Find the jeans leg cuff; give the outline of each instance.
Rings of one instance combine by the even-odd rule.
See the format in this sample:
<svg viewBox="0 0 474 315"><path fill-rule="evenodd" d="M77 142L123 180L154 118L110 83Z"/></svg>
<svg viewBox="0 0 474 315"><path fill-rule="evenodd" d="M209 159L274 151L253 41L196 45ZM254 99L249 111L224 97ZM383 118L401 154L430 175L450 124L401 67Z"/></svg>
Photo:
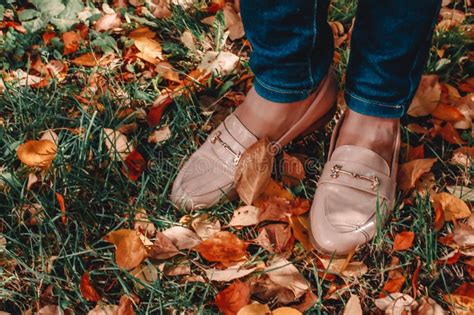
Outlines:
<svg viewBox="0 0 474 315"><path fill-rule="evenodd" d="M254 87L257 93L262 97L270 101L280 103L287 103L300 101L305 99L311 94L312 90L305 89L297 90L285 90L278 88L271 87L267 84L256 78L255 77L254 83Z"/></svg>
<svg viewBox="0 0 474 315"><path fill-rule="evenodd" d="M378 117L383 118L400 118L405 114L405 110L406 106L403 104L388 104L366 99L346 89L345 94L345 99L348 107L355 112L365 115Z"/></svg>

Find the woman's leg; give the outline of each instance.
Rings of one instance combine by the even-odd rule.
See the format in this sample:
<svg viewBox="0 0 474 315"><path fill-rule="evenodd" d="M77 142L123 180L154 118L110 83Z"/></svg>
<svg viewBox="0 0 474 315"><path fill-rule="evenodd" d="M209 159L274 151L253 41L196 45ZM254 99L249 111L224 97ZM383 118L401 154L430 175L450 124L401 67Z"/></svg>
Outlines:
<svg viewBox="0 0 474 315"><path fill-rule="evenodd" d="M438 16L440 0L360 0L351 41L351 54L346 79L345 97L349 108L333 132L331 151L320 179L311 211L311 227L315 243L321 251L341 254L346 253L369 241L394 205L395 198L398 154L400 141L399 118L405 114L419 83L429 50L433 29Z"/></svg>

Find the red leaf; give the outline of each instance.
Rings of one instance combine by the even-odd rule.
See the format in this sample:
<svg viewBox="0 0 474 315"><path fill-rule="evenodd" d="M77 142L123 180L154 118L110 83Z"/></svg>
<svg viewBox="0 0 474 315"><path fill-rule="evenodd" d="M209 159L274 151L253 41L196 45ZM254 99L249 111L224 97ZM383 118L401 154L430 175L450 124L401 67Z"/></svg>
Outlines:
<svg viewBox="0 0 474 315"><path fill-rule="evenodd" d="M225 6L225 0L212 0L211 4L209 5L207 9L208 13L213 14L215 14Z"/></svg>
<svg viewBox="0 0 474 315"><path fill-rule="evenodd" d="M452 106L445 104L439 104L431 114L432 114L432 116L436 118L444 121L453 122L460 121L464 119L464 115L456 108Z"/></svg>
<svg viewBox="0 0 474 315"><path fill-rule="evenodd" d="M66 210L64 198L62 195L56 192L56 194L55 192L56 197L61 213L61 219L64 225L65 224L67 223Z"/></svg>
<svg viewBox="0 0 474 315"><path fill-rule="evenodd" d="M147 121L149 126L152 127L157 126L160 122L165 109L167 108L167 106L171 104L173 100L171 97L169 97L157 105L153 105L148 112L147 117Z"/></svg>
<svg viewBox="0 0 474 315"><path fill-rule="evenodd" d="M42 38L46 46L47 45L50 43L50 42L52 38L56 37L56 33L53 31L45 31L47 32L43 33Z"/></svg>
<svg viewBox="0 0 474 315"><path fill-rule="evenodd" d="M456 129L454 128L452 124L448 122L439 130L438 134L446 141L452 144L464 144L465 142L460 136Z"/></svg>
<svg viewBox="0 0 474 315"><path fill-rule="evenodd" d="M82 295L85 299L89 301L96 302L100 300L101 298L100 296L93 286L91 285L89 276L88 272L86 272L82 275L80 285L80 291Z"/></svg>
<svg viewBox="0 0 474 315"><path fill-rule="evenodd" d="M396 251L400 251L408 249L413 246L412 245L415 237L415 233L410 231L405 231L396 235L394 241L393 250Z"/></svg>
<svg viewBox="0 0 474 315"><path fill-rule="evenodd" d="M146 164L146 162L142 155L137 151L133 150L126 158L124 162L126 166L127 167L122 169L122 170L132 181L136 181L140 176L145 168Z"/></svg>
<svg viewBox="0 0 474 315"><path fill-rule="evenodd" d="M471 77L467 79L459 85L459 89L464 92L469 93L470 93L474 92L474 77Z"/></svg>
<svg viewBox="0 0 474 315"><path fill-rule="evenodd" d="M421 145L414 147L409 146L407 150L407 161L411 161L424 158L424 144L421 144Z"/></svg>
<svg viewBox="0 0 474 315"><path fill-rule="evenodd" d="M215 299L215 303L218 307L220 311L227 315L235 315L243 306L247 305L250 301L250 286L246 283L237 280L227 288L217 294Z"/></svg>
<svg viewBox="0 0 474 315"><path fill-rule="evenodd" d="M74 31L70 31L62 34L62 38L64 43L64 52L63 50L64 55L70 54L75 52L78 50L81 38L80 37L78 33Z"/></svg>

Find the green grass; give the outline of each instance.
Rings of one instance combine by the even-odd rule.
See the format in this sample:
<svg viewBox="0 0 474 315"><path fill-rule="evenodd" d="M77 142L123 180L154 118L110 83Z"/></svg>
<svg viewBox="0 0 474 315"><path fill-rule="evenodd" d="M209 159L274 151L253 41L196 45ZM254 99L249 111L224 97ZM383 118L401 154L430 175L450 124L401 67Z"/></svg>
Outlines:
<svg viewBox="0 0 474 315"><path fill-rule="evenodd" d="M210 79L199 92L186 97L179 97L166 112L161 123L171 126L171 138L157 145L148 144L146 140L151 130L136 114L119 120L116 115L121 107L140 108L152 102L166 83L159 78L122 82L115 79L116 71L101 69L109 85L126 93L125 97L107 93L99 99L105 110L86 109L72 97L81 91L84 82L79 73L90 74L90 70L81 68L69 69L76 75L42 89L8 87L0 97L0 186L0 238L5 237L6 245L2 253L0 240L0 309L19 315L36 304L56 304L82 315L95 306L82 297L79 288L81 275L88 270L94 285L107 303L117 304L121 295L133 293L141 299L137 314L199 313L210 314L218 312L213 303L216 293L226 287L225 283L182 282L180 277L169 277L161 273L157 281L150 283L141 282L115 265L112 245L102 240L108 232L121 228L132 228L135 210L145 208L151 220L159 230L175 225L185 212L174 208L168 198L171 185L180 165L205 139L216 116L202 115L202 104L217 100L228 91L243 91L243 84L235 85L240 76L248 72L248 51L238 42L231 44L222 42L222 27L218 22L212 29L199 22L204 14L196 9L185 11L175 7L173 19L153 21L169 61L186 74L200 61L179 42L179 34L188 29L203 43L209 43L215 49L229 49L240 54L242 63L239 73L222 78L220 82ZM448 309L442 297L468 279L459 264L450 266L435 263L449 251L437 241L438 236L446 234L453 226L448 223L440 233L432 230L433 212L428 199L418 196L413 205L394 211L388 223L374 241L352 259L363 260L369 267L369 272L351 285L337 300L325 298L330 286L325 273L320 277L312 255L303 251L299 243L290 259L311 283L318 300L308 314L332 314L341 311L350 291L360 296L365 310L374 309L373 301L380 293L389 269L392 239L397 232L411 230L417 232L413 249L396 254L407 275L406 292L411 293L409 280L419 258L422 265L420 276L420 295L428 295ZM459 58L467 53L466 38L455 29L435 34L427 71L438 73L444 80L455 83L466 77L473 64L460 66ZM130 142L135 143L147 161L147 169L137 182L130 181L121 173L121 161L111 161L104 143L103 128L114 128L137 122L138 128L128 136ZM26 140L37 139L46 129L53 129L59 136L59 152L50 170L37 173L40 179L31 190L27 190L29 169L17 159L15 149ZM28 59L24 53L32 45L40 42L39 36L14 33L4 38L5 43L0 49L0 64L5 69L27 68ZM330 133L330 129L313 134L290 145L286 151L314 157L314 167L318 174L324 164ZM341 21L347 29L355 12L355 1L337 0L332 5L330 18ZM453 180L461 170L444 162L437 162L434 170L440 188ZM455 147L437 139L426 143L427 156L440 156L441 161L447 161ZM235 201L201 211L227 223L233 211L239 204ZM316 188L316 176L307 178L303 184L292 189L295 195L311 199ZM199 264L203 262L196 252L190 251L186 257L180 256L167 260L166 265L189 260L194 274L201 274ZM435 68L439 60L436 49L449 44L445 57L454 61L439 69ZM55 191L65 196L68 222L63 225ZM268 258L268 252L250 245L251 261L262 261ZM340 74L345 70L349 49L345 45L339 49L343 58L337 69ZM257 235L254 228L234 232L249 240ZM404 130L404 143L417 144L420 138ZM35 204L41 205L34 217L39 223L31 225L32 214L24 210ZM56 57L61 42L42 50ZM123 38L115 41L118 48L124 48ZM334 283L341 287L346 279L338 279ZM48 296L43 293L50 287L54 295ZM92 39L100 39L102 35L92 33ZM133 66L140 77L139 64ZM470 136L465 134L466 140L472 143Z"/></svg>

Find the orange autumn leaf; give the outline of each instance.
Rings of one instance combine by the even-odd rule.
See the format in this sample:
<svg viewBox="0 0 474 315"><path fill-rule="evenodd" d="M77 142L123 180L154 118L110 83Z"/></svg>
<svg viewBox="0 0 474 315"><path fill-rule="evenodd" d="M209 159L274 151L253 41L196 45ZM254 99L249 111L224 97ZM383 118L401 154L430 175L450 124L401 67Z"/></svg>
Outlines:
<svg viewBox="0 0 474 315"><path fill-rule="evenodd" d="M57 146L53 141L44 139L45 140L31 140L24 143L18 147L17 151L17 155L20 160L25 164L31 167L39 167L43 169L48 169L56 156L57 150Z"/></svg>
<svg viewBox="0 0 474 315"><path fill-rule="evenodd" d="M202 257L211 262L220 262L226 265L231 265L246 258L247 252L246 253L247 243L241 240L235 235L227 231L221 231L216 233L211 237L199 244L196 249Z"/></svg>
<svg viewBox="0 0 474 315"><path fill-rule="evenodd" d="M225 0L212 0L207 9L207 12L211 14L215 14L220 10L224 8L225 4Z"/></svg>
<svg viewBox="0 0 474 315"><path fill-rule="evenodd" d="M421 144L421 145L414 147L409 146L407 150L407 161L411 161L424 158L424 144Z"/></svg>
<svg viewBox="0 0 474 315"><path fill-rule="evenodd" d="M294 235L296 239L300 242L307 251L310 251L314 249L314 247L310 239L308 227L309 225L307 218L303 216L291 216L289 219L290 224Z"/></svg>
<svg viewBox="0 0 474 315"><path fill-rule="evenodd" d="M385 296L385 292L390 293L400 292L401 288L402 288L406 278L402 274L398 277L389 279L384 285L382 289L382 293L380 294L380 298L381 297Z"/></svg>
<svg viewBox="0 0 474 315"><path fill-rule="evenodd" d="M80 65L89 67L93 67L97 65L98 63L98 59L96 55L94 53L88 52L71 60L71 62L77 65Z"/></svg>
<svg viewBox="0 0 474 315"><path fill-rule="evenodd" d="M439 82L439 75L423 75L420 82L417 90L409 107L408 111L408 115L415 117L425 116L430 114L434 111L440 100L441 96L441 86Z"/></svg>
<svg viewBox="0 0 474 315"><path fill-rule="evenodd" d="M133 305L134 299L137 304L139 302L138 297L133 298L126 295L123 295L120 297L118 310L116 315L135 315L135 312L133 308L134 303Z"/></svg>
<svg viewBox="0 0 474 315"><path fill-rule="evenodd" d="M80 291L83 297L87 300L92 302L96 302L100 300L101 298L99 294L90 282L89 272L84 272L81 278L80 287Z"/></svg>
<svg viewBox="0 0 474 315"><path fill-rule="evenodd" d="M61 194L56 192L56 194L55 192L56 197L61 213L61 219L63 224L65 224L67 223L66 210L64 198Z"/></svg>
<svg viewBox="0 0 474 315"><path fill-rule="evenodd" d="M154 104L148 111L147 116L147 120L148 124L150 127L154 127L160 124L161 120L163 114L165 109L173 102L173 100L170 96L162 101L161 100L158 104Z"/></svg>
<svg viewBox="0 0 474 315"><path fill-rule="evenodd" d="M74 31L70 31L62 34L62 39L64 43L64 49L63 54L65 55L73 53L77 51L79 47L81 39L80 35L76 32Z"/></svg>
<svg viewBox="0 0 474 315"><path fill-rule="evenodd" d="M454 144L464 144L465 142L460 136L458 132L453 126L452 124L448 122L438 131L438 135L440 135L443 139L449 143Z"/></svg>
<svg viewBox="0 0 474 315"><path fill-rule="evenodd" d="M434 227L435 231L439 231L443 228L445 221L444 217L445 219L444 212L442 206L439 202L434 202L434 210L435 214L434 223Z"/></svg>
<svg viewBox="0 0 474 315"><path fill-rule="evenodd" d="M466 218L470 217L471 213L468 205L464 201L453 195L446 192L443 192L432 195L435 207L438 203L443 211L445 221L452 221Z"/></svg>
<svg viewBox="0 0 474 315"><path fill-rule="evenodd" d="M398 180L399 189L403 191L404 193L408 193L411 189L415 187L416 181L424 174L430 171L436 160L434 157L429 159L417 159L400 165L397 182Z"/></svg>
<svg viewBox="0 0 474 315"><path fill-rule="evenodd" d="M144 259L148 257L147 251L140 237L138 232L134 230L121 229L119 230L113 231L108 234L104 237L104 240L113 244L116 246L115 256L115 260L118 266L125 269L129 270L134 268L138 266Z"/></svg>
<svg viewBox="0 0 474 315"><path fill-rule="evenodd" d="M215 303L221 312L227 315L235 315L239 310L250 302L250 287L247 283L237 280L229 286L217 294L215 298Z"/></svg>
<svg viewBox="0 0 474 315"><path fill-rule="evenodd" d="M410 231L404 231L399 233L395 236L393 248L394 251L400 251L408 249L412 247L415 236L415 233Z"/></svg>
<svg viewBox="0 0 474 315"><path fill-rule="evenodd" d="M431 114L432 116L436 118L444 121L453 122L460 121L464 119L464 115L456 108L452 106L445 104L440 103Z"/></svg>
<svg viewBox="0 0 474 315"><path fill-rule="evenodd" d="M301 180L305 179L305 170L303 164L299 159L284 152L283 153L283 169L282 171L283 175L282 180L283 184L289 186L293 186L299 184Z"/></svg>
<svg viewBox="0 0 474 315"><path fill-rule="evenodd" d="M474 282L467 282L464 283L450 294L445 295L444 298L447 303L451 305L453 313L463 315L474 314Z"/></svg>
<svg viewBox="0 0 474 315"><path fill-rule="evenodd" d="M464 81L459 85L459 89L463 92L470 93L474 92L474 77L470 77Z"/></svg>
<svg viewBox="0 0 474 315"><path fill-rule="evenodd" d="M124 161L124 163L126 167L122 168L122 172L128 176L132 181L137 181L140 176L144 170L146 165L146 162L142 155L141 155L138 151L134 150L128 154Z"/></svg>
<svg viewBox="0 0 474 315"><path fill-rule="evenodd" d="M46 46L47 45L50 43L50 42L52 38L56 37L56 33L53 31L45 31L47 32L43 33L42 38Z"/></svg>

